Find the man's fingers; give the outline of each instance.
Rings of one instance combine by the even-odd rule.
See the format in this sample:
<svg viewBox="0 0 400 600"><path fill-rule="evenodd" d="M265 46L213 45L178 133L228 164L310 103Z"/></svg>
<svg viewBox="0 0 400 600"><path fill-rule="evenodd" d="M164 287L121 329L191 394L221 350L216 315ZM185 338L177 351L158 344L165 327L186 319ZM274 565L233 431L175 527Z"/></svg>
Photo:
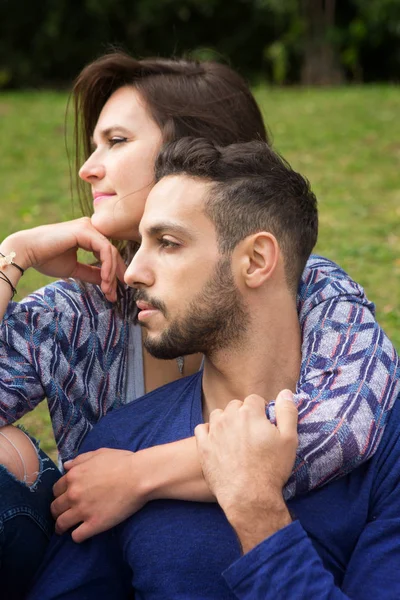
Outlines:
<svg viewBox="0 0 400 600"><path fill-rule="evenodd" d="M232 399L227 405L224 411L226 413L235 413L238 409L242 407L243 403L243 402L237 399Z"/></svg>
<svg viewBox="0 0 400 600"><path fill-rule="evenodd" d="M194 432L196 438L197 446L199 447L203 447L206 442L208 438L209 430L209 425L210 424L206 423L204 424L200 424L195 427Z"/></svg>
<svg viewBox="0 0 400 600"><path fill-rule="evenodd" d="M243 402L243 406L247 408L250 408L260 415L263 414L265 415L265 399L262 397L256 394L251 394L245 398Z"/></svg>
<svg viewBox="0 0 400 600"><path fill-rule="evenodd" d="M217 408L217 409L212 410L209 416L209 423L210 425L214 423L220 419L224 412L222 409Z"/></svg>
<svg viewBox="0 0 400 600"><path fill-rule="evenodd" d="M289 439L293 439L297 443L297 435L298 413L297 408L294 402L293 393L289 390L285 389L279 393L276 399L275 405L276 423L281 435Z"/></svg>

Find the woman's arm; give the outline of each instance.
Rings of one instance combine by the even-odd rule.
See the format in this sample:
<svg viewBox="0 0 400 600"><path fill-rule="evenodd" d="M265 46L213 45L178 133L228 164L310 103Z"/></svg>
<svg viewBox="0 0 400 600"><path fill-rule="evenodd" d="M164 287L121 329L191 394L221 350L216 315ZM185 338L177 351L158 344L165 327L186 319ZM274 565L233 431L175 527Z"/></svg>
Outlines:
<svg viewBox="0 0 400 600"><path fill-rule="evenodd" d="M383 433L387 416L400 390L399 361L396 351L377 323L362 289L332 262L320 257L311 257L304 273L299 298L300 320L302 327L302 366L295 399L299 410L299 444L294 471L284 490L286 498L322 485L352 470L374 454ZM209 501L213 499L204 482L197 455L194 438L140 451L136 454L127 453L120 463L121 472L110 481L105 461L107 450L103 450L102 459L96 451L89 459L84 470L79 468L84 457L79 457L68 466L69 474L56 485L56 495L61 497L53 504L53 515L59 518L57 524L60 532L85 519L89 526L77 528L73 538L80 541L123 520L150 499L171 498L186 500ZM271 421L275 423L274 402L267 409ZM65 511L70 511L67 518L58 517ZM110 458L110 465L114 464L114 457ZM107 514L104 524L102 514Z"/></svg>
<svg viewBox="0 0 400 600"><path fill-rule="evenodd" d="M295 397L299 413L299 447L294 471L285 488L285 498L309 491L346 474L367 460L375 453L384 431L388 415L400 391L400 361L395 349L375 319L373 306L367 299L362 288L334 263L322 257L312 255L303 274L299 297L299 314L302 331L302 366ZM274 408L272 403L269 407L269 417L274 423Z"/></svg>
<svg viewBox="0 0 400 600"><path fill-rule="evenodd" d="M6 277L0 279L0 425L11 423L36 406L50 391L54 377L52 366L68 341L68 334L72 321L68 321L64 338L61 329L64 312L84 297L78 293L74 282L58 282L29 297L22 302L10 302L12 291L8 278L13 287L17 287L22 275L19 269L11 264L3 264L1 270ZM63 277L77 273L86 280L102 283L110 299L114 297L116 281L114 273L118 270L119 277L123 276L124 264L109 242L92 227L88 219L79 219L75 221L18 232L6 239L0 246L0 252L8 258L15 252L14 262L23 269L33 267L49 275ZM102 259L106 266L102 269L80 264L77 260L77 248L82 246L91 249ZM111 289L108 282L102 280L106 277L110 277ZM62 349L57 346L58 342L63 344ZM78 315L72 314L72 319Z"/></svg>
<svg viewBox="0 0 400 600"><path fill-rule="evenodd" d="M15 253L14 261L24 270L31 267L48 276L65 278L70 277L76 278L89 283L101 285L103 292L110 301L116 301L117 277L123 279L125 268L123 261L115 247L101 234L92 226L89 218L83 218L58 224L42 226L13 234L4 240L0 246L0 253L9 256L11 252ZM80 263L76 255L79 248L93 253L101 263L100 267ZM11 296L10 292L11 288L6 281L2 281L0 305L0 318L3 318ZM3 271L14 287L18 283L22 273L11 264L3 267Z"/></svg>
<svg viewBox="0 0 400 600"><path fill-rule="evenodd" d="M19 268L13 264L11 264L11 258L16 258L12 262L16 263L17 257L12 255L11 245L6 241L0 244L0 259L1 263L0 270L0 321L3 319L9 303L13 297L13 291L17 286L26 266L18 265Z"/></svg>
<svg viewBox="0 0 400 600"><path fill-rule="evenodd" d="M284 489L285 498L309 491L345 474L369 458L375 451L383 434L386 418L400 390L398 355L369 310L357 298L345 296L342 301L334 299L317 304L308 315L303 326L303 356L301 372L295 399L299 412L298 436L299 442L294 470ZM107 453L123 451L105 449L90 454L83 467L86 455L79 457L68 466L69 473L55 485L56 496L62 495L53 504L53 516L58 517L57 528L61 532L81 521L86 521L73 533L75 541L81 541L122 521L151 499L164 498L199 501L214 501L205 483L199 463L194 437L184 440L131 453L119 459L112 455L106 460ZM275 422L274 402L269 404L267 413L271 421ZM111 468L118 461L120 470L110 481ZM65 511L67 516L59 516Z"/></svg>
<svg viewBox="0 0 400 600"><path fill-rule="evenodd" d="M82 454L72 461L64 464L67 474L58 481L53 490L56 497L52 505L52 514L56 520L56 533L63 533L75 525L81 523L72 533L74 541L81 542L118 524L136 512L148 501L162 498L206 502L216 501L204 480L198 456L195 437L186 439L141 450L136 453L124 450L104 448Z"/></svg>

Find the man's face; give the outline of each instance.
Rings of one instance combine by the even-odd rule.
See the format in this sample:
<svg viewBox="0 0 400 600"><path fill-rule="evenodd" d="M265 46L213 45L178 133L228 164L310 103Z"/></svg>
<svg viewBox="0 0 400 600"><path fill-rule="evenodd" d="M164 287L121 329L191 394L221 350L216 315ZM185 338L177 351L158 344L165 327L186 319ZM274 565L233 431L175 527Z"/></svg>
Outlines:
<svg viewBox="0 0 400 600"><path fill-rule="evenodd" d="M147 330L146 347L150 353L159 358L169 359L181 355L202 352L209 355L219 349L229 347L238 342L246 328L247 316L240 293L235 284L231 269L231 257L219 254L216 232L213 224L204 213L204 202L210 183L181 175L164 178L153 188L147 200L144 214L139 228L142 236L142 244L126 273L125 280L129 285L138 288L136 299L139 310L138 321Z"/></svg>

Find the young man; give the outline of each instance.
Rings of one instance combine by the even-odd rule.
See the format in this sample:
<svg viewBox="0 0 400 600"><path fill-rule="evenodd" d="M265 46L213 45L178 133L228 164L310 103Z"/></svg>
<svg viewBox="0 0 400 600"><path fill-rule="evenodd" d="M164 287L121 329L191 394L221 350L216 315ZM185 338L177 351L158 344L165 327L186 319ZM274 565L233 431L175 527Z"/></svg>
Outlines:
<svg viewBox="0 0 400 600"><path fill-rule="evenodd" d="M156 174L159 181L150 194L141 225L142 245L128 270L125 281L137 289L138 318L146 333L145 347L157 357L168 358L201 351L205 354L204 372L170 384L106 416L88 436L82 448L83 453L104 446L135 451L196 434L205 477L220 505L156 499L116 528L76 546L68 534L54 539L30 598L114 598L170 599L340 598L397 598L400 593L400 576L396 573L400 554L400 493L399 472L400 442L397 406L374 458L348 476L285 504L281 490L292 469L296 450L296 411L289 391L279 394L276 407L277 428L265 418L264 402L276 397L282 389L295 389L300 367L300 335L295 300L298 280L317 237L316 201L305 180L291 169L264 144L256 142L219 149L204 140L183 139L165 148L158 160Z"/></svg>

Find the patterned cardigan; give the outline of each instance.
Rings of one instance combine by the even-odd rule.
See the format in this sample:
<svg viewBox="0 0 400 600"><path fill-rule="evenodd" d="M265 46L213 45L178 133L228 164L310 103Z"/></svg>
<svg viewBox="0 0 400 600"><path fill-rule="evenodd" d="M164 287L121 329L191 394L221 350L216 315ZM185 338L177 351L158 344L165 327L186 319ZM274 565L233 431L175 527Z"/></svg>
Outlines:
<svg viewBox="0 0 400 600"><path fill-rule="evenodd" d="M374 318L374 307L366 298L363 289L335 264L324 258L313 255L309 260L303 274L298 293L298 310L302 336L302 361L296 396L299 412L299 448L294 472L286 487L286 497L312 489L348 472L373 455L382 436L388 415L400 389L399 376L400 372L399 359L394 348ZM129 401L125 396L125 377L129 330L128 308L129 290L125 294L124 318L118 314L96 285L82 287L73 279L50 284L17 303L11 303L0 327L0 425L13 423L46 397L61 461L65 461L75 456L86 434L103 415ZM274 421L274 402L268 406L268 416Z"/></svg>

